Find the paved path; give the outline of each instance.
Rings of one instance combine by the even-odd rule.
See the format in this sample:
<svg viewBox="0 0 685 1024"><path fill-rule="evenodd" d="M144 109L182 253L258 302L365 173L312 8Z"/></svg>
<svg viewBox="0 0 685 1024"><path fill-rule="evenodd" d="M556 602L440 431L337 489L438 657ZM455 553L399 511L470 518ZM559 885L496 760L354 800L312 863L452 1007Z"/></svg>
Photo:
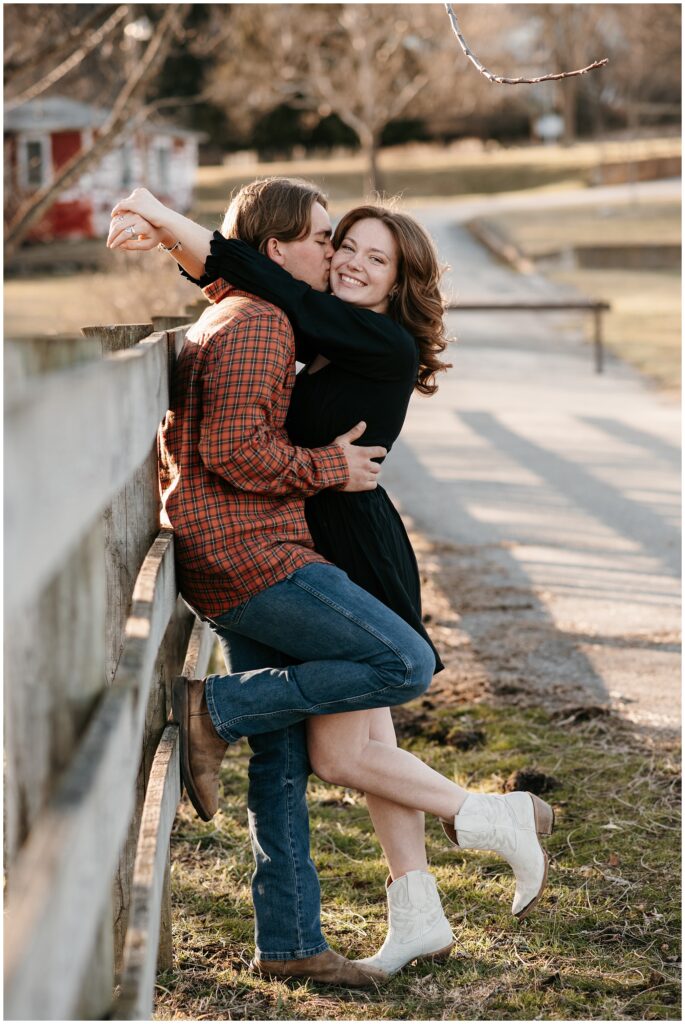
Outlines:
<svg viewBox="0 0 685 1024"><path fill-rule="evenodd" d="M536 659L529 659L531 687L555 687L575 701L609 703L640 724L671 732L679 723L679 462L680 422L677 401L658 392L627 366L609 357L604 375L594 374L590 345L584 342L584 321L578 314L454 314L450 314L449 331L460 339L450 355L455 368L441 380L436 398L414 398L402 437L384 467L384 482L403 512L423 531L468 552L485 589L529 595L515 621L540 638ZM556 285L537 274L521 276L496 262L459 224L465 208L456 203L410 207L435 237L442 258L451 265L451 286L457 299L486 294L501 298L556 293ZM484 627L482 620L465 612L461 625L475 634Z"/></svg>

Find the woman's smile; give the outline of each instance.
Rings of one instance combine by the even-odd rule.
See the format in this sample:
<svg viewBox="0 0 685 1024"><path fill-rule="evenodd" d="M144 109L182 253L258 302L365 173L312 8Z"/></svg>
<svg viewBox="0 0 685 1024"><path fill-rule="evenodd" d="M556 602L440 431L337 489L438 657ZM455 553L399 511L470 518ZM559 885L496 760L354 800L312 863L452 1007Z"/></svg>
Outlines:
<svg viewBox="0 0 685 1024"><path fill-rule="evenodd" d="M331 261L330 285L332 293L347 302L382 313L387 311L390 291L396 283L399 262L397 244L389 228L378 219L366 218L353 223Z"/></svg>
<svg viewBox="0 0 685 1024"><path fill-rule="evenodd" d="M340 279L341 283L349 286L356 287L366 287L365 283L361 281L346 274L340 273Z"/></svg>

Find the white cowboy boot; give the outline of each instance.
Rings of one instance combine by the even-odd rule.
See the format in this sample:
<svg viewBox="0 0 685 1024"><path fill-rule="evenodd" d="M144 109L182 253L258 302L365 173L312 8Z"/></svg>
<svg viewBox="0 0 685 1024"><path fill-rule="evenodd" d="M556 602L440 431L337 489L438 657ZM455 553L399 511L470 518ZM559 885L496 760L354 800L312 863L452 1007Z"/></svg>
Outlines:
<svg viewBox="0 0 685 1024"><path fill-rule="evenodd" d="M454 826L449 822L444 822L443 827L450 840L461 848L493 851L504 857L513 869L516 880L516 889L511 911L519 920L526 916L538 901L545 886L549 860L539 841L538 835L551 835L554 822L554 809L534 795L526 792L514 792L504 795L470 793L454 820Z"/></svg>
<svg viewBox="0 0 685 1024"><path fill-rule="evenodd" d="M382 946L377 953L370 957L353 962L357 964L377 968L390 976L412 961L425 959L438 960L447 959L454 943L454 936L443 911L435 880L431 874L418 870L413 870L389 884L390 878L386 881L388 908L388 933Z"/></svg>

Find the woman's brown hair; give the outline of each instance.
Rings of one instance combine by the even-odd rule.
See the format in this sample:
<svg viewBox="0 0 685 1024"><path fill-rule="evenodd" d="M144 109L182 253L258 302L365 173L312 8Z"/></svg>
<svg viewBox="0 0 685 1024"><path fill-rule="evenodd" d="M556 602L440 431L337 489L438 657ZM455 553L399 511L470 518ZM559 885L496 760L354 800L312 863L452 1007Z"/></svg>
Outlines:
<svg viewBox="0 0 685 1024"><path fill-rule="evenodd" d="M426 395L433 395L439 386L435 383L435 373L448 369L452 364L441 361L438 356L447 346L444 323L445 304L439 290L439 282L443 272L433 242L421 226L411 217L383 206L370 204L355 208L344 215L336 227L333 237L333 245L338 249L348 231L358 221L366 219L379 219L391 232L397 245L398 253L397 281L389 296L389 315L404 326L416 339L419 349L419 368L416 390Z"/></svg>

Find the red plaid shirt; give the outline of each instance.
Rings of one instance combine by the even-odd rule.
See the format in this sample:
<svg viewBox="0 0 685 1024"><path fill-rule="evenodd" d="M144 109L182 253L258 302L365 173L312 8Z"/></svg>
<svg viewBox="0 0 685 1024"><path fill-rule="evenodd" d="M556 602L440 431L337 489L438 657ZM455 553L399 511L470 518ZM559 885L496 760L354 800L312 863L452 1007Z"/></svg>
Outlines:
<svg viewBox="0 0 685 1024"><path fill-rule="evenodd" d="M283 311L218 279L203 290L213 303L189 331L174 374L170 407L159 433L160 482L165 520L174 530L179 587L185 599L201 613L213 617L274 584L305 564L326 561L314 550L304 513L304 498L325 488L343 486L349 477L343 450L337 444L311 450L291 445L284 426L295 377L295 346L292 328Z"/></svg>

